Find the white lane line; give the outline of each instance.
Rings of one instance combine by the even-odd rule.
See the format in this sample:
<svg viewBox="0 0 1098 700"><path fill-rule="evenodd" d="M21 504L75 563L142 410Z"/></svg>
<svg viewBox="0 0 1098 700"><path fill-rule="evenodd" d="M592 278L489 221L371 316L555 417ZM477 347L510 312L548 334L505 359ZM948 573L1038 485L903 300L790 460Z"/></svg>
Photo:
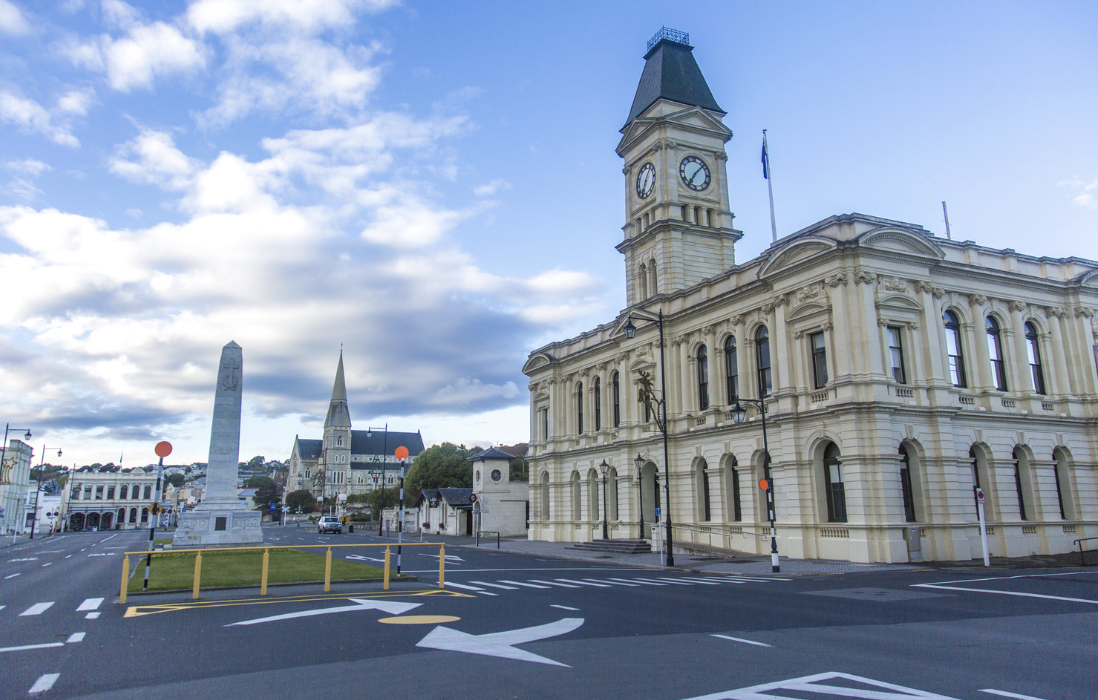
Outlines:
<svg viewBox="0 0 1098 700"><path fill-rule="evenodd" d="M52 565L52 562L50 562L42 565L43 568Z"/></svg>
<svg viewBox="0 0 1098 700"><path fill-rule="evenodd" d="M493 596L497 596L499 594L492 593L483 589L478 587L459 584L447 581L444 586L448 586L455 587L470 590L477 592L481 595Z"/></svg>
<svg viewBox="0 0 1098 700"><path fill-rule="evenodd" d="M738 584L742 584L748 581L738 579L726 578L719 578L715 580L723 581L727 583Z"/></svg>
<svg viewBox="0 0 1098 700"><path fill-rule="evenodd" d="M34 684L28 691L29 694L38 694L43 693L51 689L60 676L59 672L50 674L45 674L39 677Z"/></svg>
<svg viewBox="0 0 1098 700"><path fill-rule="evenodd" d="M770 648L772 648L772 645L745 639L718 634L713 634L710 636L714 637L746 644Z"/></svg>
<svg viewBox="0 0 1098 700"><path fill-rule="evenodd" d="M684 580L689 581L696 582L705 585L720 585L720 582L715 581L711 579L707 579L694 577L684 577Z"/></svg>
<svg viewBox="0 0 1098 700"><path fill-rule="evenodd" d="M1086 599L1030 593L972 588L957 586L949 586L934 584L913 584L912 587L919 587L935 589L965 591L992 594L996 594L1043 599L1047 599L1092 604L1098 605L1098 600Z"/></svg>
<svg viewBox="0 0 1098 700"><path fill-rule="evenodd" d="M89 612L85 617L85 619L98 619L101 614L100 612Z"/></svg>
<svg viewBox="0 0 1098 700"><path fill-rule="evenodd" d="M41 603L36 603L19 615L21 616L31 616L40 615L54 605L54 602L45 602Z"/></svg>
<svg viewBox="0 0 1098 700"><path fill-rule="evenodd" d="M84 637L86 636L86 632L78 632L72 634L67 638L65 642L66 644L77 643L83 641Z"/></svg>
<svg viewBox="0 0 1098 700"><path fill-rule="evenodd" d="M17 562L38 561L37 557L31 557L27 558L16 558L8 560L10 564L12 562Z"/></svg>
<svg viewBox="0 0 1098 700"><path fill-rule="evenodd" d="M530 579L529 581L536 583L549 585L550 586L556 586L568 588L581 588L581 586L542 580Z"/></svg>
<svg viewBox="0 0 1098 700"><path fill-rule="evenodd" d="M492 583L476 580L471 580L470 583L506 590L520 590L514 586L510 586Z"/></svg>
<svg viewBox="0 0 1098 700"><path fill-rule="evenodd" d="M609 579L602 579L607 581L613 585L627 586L632 587L639 587L639 584L630 583L618 581L614 581ZM582 579L585 581L589 581L596 582L600 580L588 579Z"/></svg>
<svg viewBox="0 0 1098 700"><path fill-rule="evenodd" d="M77 612L97 610L104 600L104 598L90 598L84 600L76 610Z"/></svg>
<svg viewBox="0 0 1098 700"><path fill-rule="evenodd" d="M609 588L612 587L610 584L587 582L578 580L566 579L555 579L558 581L568 583L576 584L584 586L599 587Z"/></svg>
<svg viewBox="0 0 1098 700"><path fill-rule="evenodd" d="M635 582L636 584L652 586L664 586L668 584L642 580L644 579L629 579L628 582ZM612 578L608 578L608 580L613 581L627 581L626 579Z"/></svg>
<svg viewBox="0 0 1098 700"><path fill-rule="evenodd" d="M666 578L661 578L658 582L663 582L668 584L679 585L693 585L693 584L672 579ZM636 580L654 580L652 579L638 579Z"/></svg>
<svg viewBox="0 0 1098 700"><path fill-rule="evenodd" d="M55 642L53 643L49 643L7 647L0 648L0 653L25 650L59 647L65 646L60 642Z"/></svg>
<svg viewBox="0 0 1098 700"><path fill-rule="evenodd" d="M71 554L64 557L65 559L70 558L74 555L72 555Z"/></svg>
<svg viewBox="0 0 1098 700"><path fill-rule="evenodd" d="M100 541L100 543L102 543L114 538L118 536L118 534L114 534Z"/></svg>
<svg viewBox="0 0 1098 700"><path fill-rule="evenodd" d="M6 606L4 605L0 605L0 610L3 610Z"/></svg>
<svg viewBox="0 0 1098 700"><path fill-rule="evenodd" d="M549 586L540 585L531 583L525 583L516 581L508 580L500 580L501 583L512 584L518 586L539 589L549 589Z"/></svg>
<svg viewBox="0 0 1098 700"><path fill-rule="evenodd" d="M13 573L15 574L8 575L4 577L5 580L13 578L22 575L19 573Z"/></svg>
<svg viewBox="0 0 1098 700"><path fill-rule="evenodd" d="M1012 698L1018 700L1043 700L1037 697L992 689L980 689L979 692L997 695L1003 697Z"/></svg>
<svg viewBox="0 0 1098 700"><path fill-rule="evenodd" d="M551 607L571 611L579 611L579 609L573 607L555 604L549 606Z"/></svg>

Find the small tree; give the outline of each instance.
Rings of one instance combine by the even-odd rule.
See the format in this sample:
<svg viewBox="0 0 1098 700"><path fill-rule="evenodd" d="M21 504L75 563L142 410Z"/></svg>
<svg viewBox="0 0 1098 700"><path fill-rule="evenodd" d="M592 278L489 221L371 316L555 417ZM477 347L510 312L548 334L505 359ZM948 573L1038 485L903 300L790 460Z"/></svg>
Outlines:
<svg viewBox="0 0 1098 700"><path fill-rule="evenodd" d="M396 506L399 501L399 490L396 488L382 488L370 492L366 496L366 501L375 519L379 519L382 510Z"/></svg>
<svg viewBox="0 0 1098 700"><path fill-rule="evenodd" d="M178 473L169 475L164 478L166 484L171 485L177 487L182 487L185 481L184 475Z"/></svg>
<svg viewBox="0 0 1098 700"><path fill-rule="evenodd" d="M289 493L286 497L285 502L292 512L296 512L299 508L304 513L309 513L314 511L317 505L317 500L309 490L298 490Z"/></svg>
<svg viewBox="0 0 1098 700"><path fill-rule="evenodd" d="M265 457L261 456L255 456L247 462L247 468L251 470L257 470L262 469L265 463Z"/></svg>
<svg viewBox="0 0 1098 700"><path fill-rule="evenodd" d="M418 455L406 476L405 483L406 493L418 494L422 489L431 488L460 487L468 488L472 486L472 465L465 459L482 451L479 447L467 448L463 445L456 445L446 442L427 449Z"/></svg>

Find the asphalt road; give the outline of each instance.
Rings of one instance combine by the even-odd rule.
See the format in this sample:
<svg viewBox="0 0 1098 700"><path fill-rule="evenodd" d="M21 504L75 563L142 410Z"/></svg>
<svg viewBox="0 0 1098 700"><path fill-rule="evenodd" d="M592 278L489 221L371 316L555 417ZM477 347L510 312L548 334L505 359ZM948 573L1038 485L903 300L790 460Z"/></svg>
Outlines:
<svg viewBox="0 0 1098 700"><path fill-rule="evenodd" d="M131 596L125 607L117 604L122 551L142 548L148 533L118 533L76 533L0 550L0 697L43 697L148 698L316 698L320 697L501 698L787 698L821 700L845 696L897 700L904 698L1092 700L1098 696L1098 569L899 571L810 576L710 576L447 546L446 589L437 588L437 549L405 548L402 569L419 577L419 583L395 585L387 594L374 585L344 584L325 594L316 586L273 589L263 600L255 589L205 592L198 603L186 595ZM339 544L379 542L368 534L320 536L309 529L265 528L270 545ZM378 558L379 550L336 548L335 556Z"/></svg>

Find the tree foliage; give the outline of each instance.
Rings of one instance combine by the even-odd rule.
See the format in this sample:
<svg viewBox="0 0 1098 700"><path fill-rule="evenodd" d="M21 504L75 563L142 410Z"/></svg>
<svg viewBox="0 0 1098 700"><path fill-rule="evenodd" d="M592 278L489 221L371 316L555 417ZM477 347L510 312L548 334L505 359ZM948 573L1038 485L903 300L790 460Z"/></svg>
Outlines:
<svg viewBox="0 0 1098 700"><path fill-rule="evenodd" d="M271 477L262 475L253 475L244 481L244 488L263 488L268 486L275 487L275 482Z"/></svg>
<svg viewBox="0 0 1098 700"><path fill-rule="evenodd" d="M366 502L375 519L377 519L379 513L386 508L395 507L399 501L399 488L382 488L369 492L366 496ZM407 508L409 504L406 499L405 506ZM405 495L407 497L407 491Z"/></svg>
<svg viewBox="0 0 1098 700"><path fill-rule="evenodd" d="M301 513L309 513L314 511L317 506L317 500L309 490L298 490L289 493L286 497L286 504L290 509L291 512L296 512L300 507Z"/></svg>
<svg viewBox="0 0 1098 700"><path fill-rule="evenodd" d="M185 482L185 478L184 474L176 473L178 474L171 474L164 477L165 483L176 487L182 487Z"/></svg>
<svg viewBox="0 0 1098 700"><path fill-rule="evenodd" d="M473 469L470 463L466 462L467 458L482 451L479 447L467 448L463 445L456 445L446 442L427 449L418 455L406 476L405 483L406 498L409 493L418 495L422 489L454 487L468 488L472 486ZM414 501L414 495L410 500Z"/></svg>

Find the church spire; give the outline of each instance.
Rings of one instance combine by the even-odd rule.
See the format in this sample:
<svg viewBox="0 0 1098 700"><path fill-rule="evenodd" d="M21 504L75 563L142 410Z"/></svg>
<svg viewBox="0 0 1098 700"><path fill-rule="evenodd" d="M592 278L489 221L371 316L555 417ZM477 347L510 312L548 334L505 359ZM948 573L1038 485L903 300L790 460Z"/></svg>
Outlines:
<svg viewBox="0 0 1098 700"><path fill-rule="evenodd" d="M325 428L332 427L351 427L345 381L342 350L341 349L329 408L325 422Z"/></svg>

